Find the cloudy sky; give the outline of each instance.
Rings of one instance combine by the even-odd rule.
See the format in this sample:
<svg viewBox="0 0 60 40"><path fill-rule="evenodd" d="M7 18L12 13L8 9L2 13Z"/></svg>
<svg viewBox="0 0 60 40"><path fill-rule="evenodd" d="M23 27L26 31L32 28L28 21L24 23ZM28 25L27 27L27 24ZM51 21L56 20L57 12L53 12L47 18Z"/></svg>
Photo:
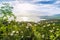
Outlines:
<svg viewBox="0 0 60 40"><path fill-rule="evenodd" d="M50 15L48 16L55 14L60 14L60 0L0 0L0 3L5 2L9 2L12 6L13 4L14 10L13 11L16 15L25 16L39 16Z"/></svg>
<svg viewBox="0 0 60 40"><path fill-rule="evenodd" d="M39 16L43 16L47 15L50 16L56 14L60 14L60 0L0 0L0 3L7 2L11 4L14 8L13 13L17 16L30 16L34 17Z"/></svg>

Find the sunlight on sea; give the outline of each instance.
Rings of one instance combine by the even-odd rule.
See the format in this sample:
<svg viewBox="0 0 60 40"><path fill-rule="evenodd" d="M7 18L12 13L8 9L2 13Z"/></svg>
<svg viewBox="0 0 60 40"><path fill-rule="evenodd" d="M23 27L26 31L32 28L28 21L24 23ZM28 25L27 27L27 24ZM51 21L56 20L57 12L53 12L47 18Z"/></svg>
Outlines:
<svg viewBox="0 0 60 40"><path fill-rule="evenodd" d="M33 22L37 22L43 20L47 20L45 19L41 19L38 17L17 17L16 21L22 21Z"/></svg>

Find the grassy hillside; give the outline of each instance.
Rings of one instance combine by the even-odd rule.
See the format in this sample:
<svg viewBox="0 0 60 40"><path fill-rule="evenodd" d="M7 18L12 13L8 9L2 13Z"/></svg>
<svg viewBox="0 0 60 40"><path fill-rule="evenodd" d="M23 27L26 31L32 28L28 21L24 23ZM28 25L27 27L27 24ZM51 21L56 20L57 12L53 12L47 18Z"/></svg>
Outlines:
<svg viewBox="0 0 60 40"><path fill-rule="evenodd" d="M58 19L54 20L49 20L41 21L37 23L31 22L16 22L15 20L9 21L3 20L5 21L0 21L0 40L60 40L60 20L56 20Z"/></svg>

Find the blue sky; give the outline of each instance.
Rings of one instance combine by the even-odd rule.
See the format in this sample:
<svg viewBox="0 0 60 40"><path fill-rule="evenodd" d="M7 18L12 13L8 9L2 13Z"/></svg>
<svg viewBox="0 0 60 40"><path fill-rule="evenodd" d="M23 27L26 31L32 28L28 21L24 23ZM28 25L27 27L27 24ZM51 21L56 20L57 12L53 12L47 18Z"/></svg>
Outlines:
<svg viewBox="0 0 60 40"><path fill-rule="evenodd" d="M15 14L18 13L22 15L25 15L23 14L27 15L35 15L36 17L35 13L36 14L38 15L36 16L47 15L60 14L59 10L60 12L60 2L59 4L60 0L0 0L1 4L3 2L7 2L14 6L14 12ZM23 12L24 12L25 13L23 13Z"/></svg>
<svg viewBox="0 0 60 40"><path fill-rule="evenodd" d="M45 15L50 16L56 14L60 14L60 0L2 0L4 1L0 0L0 3L5 2L7 2L11 4L14 8L13 13L17 16L30 16L34 17L41 16L47 16Z"/></svg>
<svg viewBox="0 0 60 40"><path fill-rule="evenodd" d="M46 0L48 1L44 0L46 1L42 0L44 1L39 1L35 3L42 4L53 4L57 1L55 0Z"/></svg>

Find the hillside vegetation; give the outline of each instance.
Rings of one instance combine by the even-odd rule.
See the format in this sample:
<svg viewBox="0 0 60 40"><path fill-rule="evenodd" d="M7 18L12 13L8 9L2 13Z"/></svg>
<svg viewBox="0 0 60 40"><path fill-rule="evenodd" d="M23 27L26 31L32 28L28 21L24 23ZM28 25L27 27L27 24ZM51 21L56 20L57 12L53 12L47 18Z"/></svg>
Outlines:
<svg viewBox="0 0 60 40"><path fill-rule="evenodd" d="M5 21L0 21L0 40L59 40L60 38L60 21L58 20L47 20L36 23L32 22L17 22L13 20L11 21L7 21L3 20Z"/></svg>

